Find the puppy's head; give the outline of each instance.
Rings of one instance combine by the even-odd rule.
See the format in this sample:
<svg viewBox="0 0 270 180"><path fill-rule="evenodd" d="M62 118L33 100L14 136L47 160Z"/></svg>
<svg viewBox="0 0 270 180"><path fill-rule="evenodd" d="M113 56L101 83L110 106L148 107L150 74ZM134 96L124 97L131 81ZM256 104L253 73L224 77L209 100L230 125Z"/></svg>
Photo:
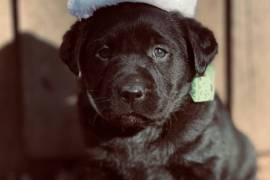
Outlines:
<svg viewBox="0 0 270 180"><path fill-rule="evenodd" d="M89 100L97 113L107 122L118 126L122 128L142 128L148 125L159 125L173 113L179 109L185 102L188 96L192 79L197 75L202 75L208 65L213 59L217 51L217 44L212 32L202 26L194 20L185 18L179 14L165 11L149 5L136 3L123 3L116 6L109 7L98 10L91 18L78 22L66 33L61 49L61 56L63 61L68 65L72 72L81 77L87 91Z"/></svg>

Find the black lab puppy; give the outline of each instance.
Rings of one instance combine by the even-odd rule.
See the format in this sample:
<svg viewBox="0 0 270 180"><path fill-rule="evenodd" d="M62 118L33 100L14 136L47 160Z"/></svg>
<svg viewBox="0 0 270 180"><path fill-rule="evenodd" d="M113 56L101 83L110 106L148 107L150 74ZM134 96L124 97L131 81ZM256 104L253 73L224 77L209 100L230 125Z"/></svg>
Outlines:
<svg viewBox="0 0 270 180"><path fill-rule="evenodd" d="M199 103L194 103L189 94L191 83L194 77L203 75L207 67L213 60L217 52L217 44L212 32L193 19L186 18L177 13L167 12L149 5L136 3L123 3L116 6L108 7L98 10L91 18L78 22L66 33L61 49L61 58L79 78L82 86L80 101L81 118L88 147L86 156L81 164L81 170L80 174L82 179L96 179L155 180L159 179L166 180L174 179L197 180L246 180L255 179L256 169L255 151L247 138L236 129L229 115L217 96L214 101Z"/></svg>

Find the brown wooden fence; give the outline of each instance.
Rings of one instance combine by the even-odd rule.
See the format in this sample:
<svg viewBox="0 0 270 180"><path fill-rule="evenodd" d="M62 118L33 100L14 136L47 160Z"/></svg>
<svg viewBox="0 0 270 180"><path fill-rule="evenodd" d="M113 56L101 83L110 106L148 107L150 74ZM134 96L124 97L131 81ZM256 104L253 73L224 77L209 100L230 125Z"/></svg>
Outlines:
<svg viewBox="0 0 270 180"><path fill-rule="evenodd" d="M19 164L24 162L24 158L30 156L34 158L52 158L60 155L68 156L78 150L73 147L82 147L81 136L77 122L73 120L77 117L74 102L74 96L76 92L76 84L71 74L63 67L56 53L63 34L76 19L68 15L65 4L67 0L17 0L0 0L0 119L0 163L0 168L15 167ZM251 137L258 151L261 165L259 179L266 180L270 178L266 171L270 169L270 143L268 139L270 135L270 99L267 94L270 90L270 73L268 69L270 65L270 0L199 0L197 19L214 31L220 45L219 54L215 61L216 68L218 73L217 80L217 89L225 104L227 104L238 127Z"/></svg>

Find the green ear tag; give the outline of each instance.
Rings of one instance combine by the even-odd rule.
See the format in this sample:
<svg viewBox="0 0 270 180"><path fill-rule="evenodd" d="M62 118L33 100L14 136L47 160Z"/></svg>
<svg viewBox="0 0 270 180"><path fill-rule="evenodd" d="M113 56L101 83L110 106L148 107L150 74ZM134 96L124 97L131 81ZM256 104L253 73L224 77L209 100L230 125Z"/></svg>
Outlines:
<svg viewBox="0 0 270 180"><path fill-rule="evenodd" d="M211 65L210 64L207 68L205 73L204 76L199 77L195 77L192 82L190 94L194 102L198 103L199 102L205 102L212 101L214 100L215 92L215 87L214 83L215 79L215 74L214 67Z"/></svg>

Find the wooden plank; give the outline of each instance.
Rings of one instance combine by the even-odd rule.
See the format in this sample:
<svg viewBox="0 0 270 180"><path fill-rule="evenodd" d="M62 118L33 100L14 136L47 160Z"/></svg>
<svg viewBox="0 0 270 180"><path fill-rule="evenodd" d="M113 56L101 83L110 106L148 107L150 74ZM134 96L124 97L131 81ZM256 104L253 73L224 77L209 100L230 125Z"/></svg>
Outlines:
<svg viewBox="0 0 270 180"><path fill-rule="evenodd" d="M61 43L63 34L67 31L74 20L69 14L66 7L67 0L48 0L44 1L28 0L19 1L21 28L23 33L22 38L22 54L24 74L23 72L24 86L25 112L24 130L23 130L26 152L32 157L39 158L68 157L79 152L83 145L79 127L76 104L76 84L75 79L59 58L58 51L58 47Z"/></svg>
<svg viewBox="0 0 270 180"><path fill-rule="evenodd" d="M69 13L67 9L67 0L56 0L58 1L52 0L41 1L33 0L24 0L19 2L20 15L21 27L22 32L29 32L41 38L46 40L46 41L58 46L62 40L63 33L68 30L70 26L75 20Z"/></svg>
<svg viewBox="0 0 270 180"><path fill-rule="evenodd" d="M23 159L22 148L20 138L20 129L19 125L20 117L19 115L21 110L18 104L19 94L20 87L18 82L19 76L17 66L18 68L18 62L14 53L15 47L14 43L12 41L13 38L12 33L12 16L10 0L0 0L0 41L0 176L3 172L5 173L11 169L17 169L21 164Z"/></svg>
<svg viewBox="0 0 270 180"><path fill-rule="evenodd" d="M4 46L6 43L11 41L12 39L12 26L11 9L10 0L0 0L0 5L1 3L0 10L0 25L1 29L0 34L0 48Z"/></svg>
<svg viewBox="0 0 270 180"><path fill-rule="evenodd" d="M224 102L225 104L226 102L226 90L225 86L226 82L225 71L225 41L224 32L225 28L224 15L224 3L223 1L211 0L205 0L201 1L198 1L197 14L196 18L204 25L213 31L216 37L217 41L219 45L219 51L218 55L214 61L214 62L216 69L217 74L216 79L216 87L219 94Z"/></svg>
<svg viewBox="0 0 270 180"><path fill-rule="evenodd" d="M262 157L259 158L258 172L258 176L257 179L260 180L269 180L270 178L270 155Z"/></svg>
<svg viewBox="0 0 270 180"><path fill-rule="evenodd" d="M268 95L270 91L270 77L269 79L270 53L269 49L270 45L270 20L266 17L270 16L270 0L260 0L260 3L256 0L233 0L234 12L234 41L235 45L234 56L234 71L235 75L234 88L234 94L233 115L236 120L239 127L251 137L258 150L266 150L270 149L270 145L268 137L270 137L270 120L269 122L270 113L269 109L270 105L270 101Z"/></svg>

